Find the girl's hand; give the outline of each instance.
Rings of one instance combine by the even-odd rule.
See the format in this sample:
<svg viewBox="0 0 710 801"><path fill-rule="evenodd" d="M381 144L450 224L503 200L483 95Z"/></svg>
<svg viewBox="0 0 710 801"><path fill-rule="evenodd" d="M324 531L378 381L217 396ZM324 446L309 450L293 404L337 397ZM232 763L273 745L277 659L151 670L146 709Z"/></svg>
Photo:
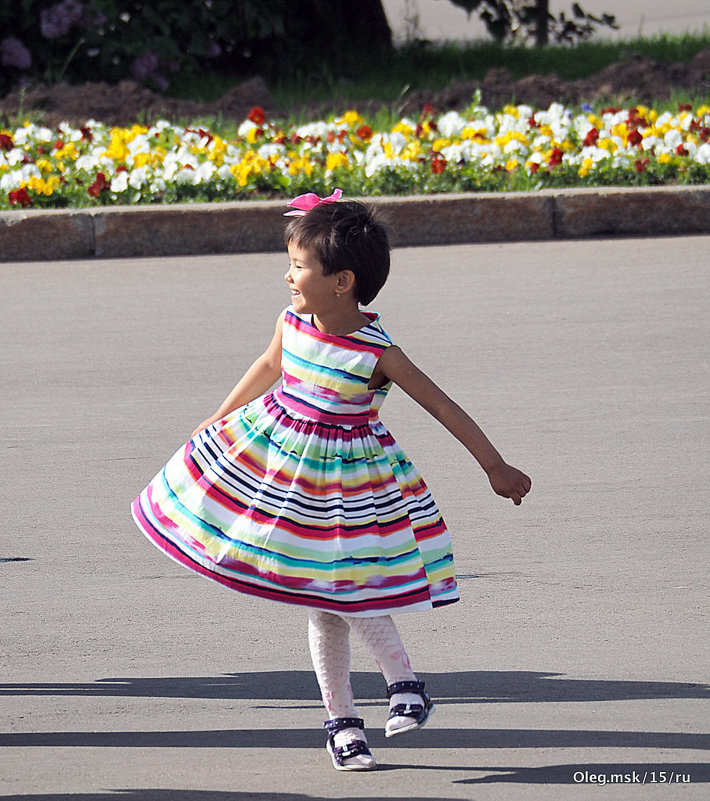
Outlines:
<svg viewBox="0 0 710 801"><path fill-rule="evenodd" d="M503 497L510 498L515 505L520 505L523 498L530 491L531 485L531 479L525 474L516 468L504 462L501 463L488 471L488 476L491 486L495 493Z"/></svg>

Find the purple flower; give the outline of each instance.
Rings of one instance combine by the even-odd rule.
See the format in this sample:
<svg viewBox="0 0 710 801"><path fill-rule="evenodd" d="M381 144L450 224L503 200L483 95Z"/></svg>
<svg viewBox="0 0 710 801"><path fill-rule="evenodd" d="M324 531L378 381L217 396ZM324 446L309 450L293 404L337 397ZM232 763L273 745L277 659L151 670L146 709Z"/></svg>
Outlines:
<svg viewBox="0 0 710 801"><path fill-rule="evenodd" d="M13 37L4 38L0 43L0 64L9 67L13 67L24 70L28 69L31 65L31 55L28 49L23 45L21 41Z"/></svg>
<svg viewBox="0 0 710 801"><path fill-rule="evenodd" d="M84 9L82 3L77 0L61 0L63 1L40 13L40 27L42 35L48 39L58 38L68 33L71 28L81 22Z"/></svg>
<svg viewBox="0 0 710 801"><path fill-rule="evenodd" d="M153 51L146 51L135 59L132 63L130 69L131 73L135 79L141 81L153 76L159 65L159 56Z"/></svg>

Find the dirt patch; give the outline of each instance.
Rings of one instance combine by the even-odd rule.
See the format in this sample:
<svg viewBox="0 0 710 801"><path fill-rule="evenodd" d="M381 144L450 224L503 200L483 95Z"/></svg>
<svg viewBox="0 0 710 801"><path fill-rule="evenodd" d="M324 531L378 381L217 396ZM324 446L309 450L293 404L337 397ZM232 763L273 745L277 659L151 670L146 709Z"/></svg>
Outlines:
<svg viewBox="0 0 710 801"><path fill-rule="evenodd" d="M610 65L592 77L574 81L563 81L555 75L533 75L514 81L506 69L491 70L482 81L460 82L440 91L415 91L406 96L403 105L404 114L417 114L426 102L438 110L459 110L469 105L474 92L480 89L483 104L495 110L510 102L526 103L538 108L546 108L553 102L572 104L611 101L622 103L629 100L646 103L671 98L674 92L681 91L702 96L710 93L710 48L698 53L689 64L660 64L642 55ZM186 123L208 117L242 121L253 107L260 105L269 116L275 112L273 101L263 80L255 78L232 89L217 101L204 103L166 98L134 82L124 81L115 86L90 82L77 86L61 84L52 87L38 86L22 96L13 92L0 101L0 118L14 121L21 113L40 112L44 123L51 126L65 120L79 126L91 118L111 125L128 125L137 121L151 123L163 118ZM318 116L332 108L377 108L371 101L345 98L341 101L299 107L302 116Z"/></svg>

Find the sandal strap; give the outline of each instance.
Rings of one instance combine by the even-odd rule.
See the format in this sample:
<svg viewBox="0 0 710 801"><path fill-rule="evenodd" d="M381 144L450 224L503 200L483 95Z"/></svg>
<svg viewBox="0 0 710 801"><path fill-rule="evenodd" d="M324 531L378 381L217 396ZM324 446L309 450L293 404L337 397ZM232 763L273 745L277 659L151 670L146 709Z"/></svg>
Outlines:
<svg viewBox="0 0 710 801"><path fill-rule="evenodd" d="M389 714L389 718L402 716L409 717L418 717L424 710L424 706L419 704L398 704L390 708Z"/></svg>
<svg viewBox="0 0 710 801"><path fill-rule="evenodd" d="M338 718L329 720L324 722L324 728L332 735L344 729L353 728L364 729L364 720L361 718L351 717L353 718Z"/></svg>
<svg viewBox="0 0 710 801"><path fill-rule="evenodd" d="M343 764L344 760L361 755L372 756L372 755L367 745L364 741L359 740L349 742L347 745L338 747L331 745L331 753L340 766Z"/></svg>
<svg viewBox="0 0 710 801"><path fill-rule="evenodd" d="M425 686L425 682L408 680L406 681L395 682L387 687L387 698L390 699L394 694L411 692L422 695Z"/></svg>

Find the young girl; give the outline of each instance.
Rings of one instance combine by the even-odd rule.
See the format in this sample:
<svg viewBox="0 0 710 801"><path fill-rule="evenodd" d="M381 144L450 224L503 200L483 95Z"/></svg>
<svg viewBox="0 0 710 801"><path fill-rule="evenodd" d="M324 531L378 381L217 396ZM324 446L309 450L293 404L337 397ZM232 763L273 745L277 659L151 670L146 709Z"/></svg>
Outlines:
<svg viewBox="0 0 710 801"><path fill-rule="evenodd" d="M180 449L132 504L135 522L156 546L180 563L237 591L306 607L312 659L327 713L327 749L337 770L370 770L376 767L350 692L350 629L362 638L386 679L390 710L384 733L390 738L422 727L434 711L432 701L413 671L390 613L428 609L458 601L450 539L441 516L423 480L378 418L378 411L392 383L397 384L459 439L483 468L494 491L518 504L532 486L529 477L505 462L473 420L408 359L383 330L378 314L359 309L373 300L387 279L390 261L387 231L371 209L358 202L340 202L338 189L328 199L305 194L288 204L296 208L284 234L291 263L285 276L292 304L279 316L272 341L237 384L216 412L196 428L189 442Z"/></svg>

